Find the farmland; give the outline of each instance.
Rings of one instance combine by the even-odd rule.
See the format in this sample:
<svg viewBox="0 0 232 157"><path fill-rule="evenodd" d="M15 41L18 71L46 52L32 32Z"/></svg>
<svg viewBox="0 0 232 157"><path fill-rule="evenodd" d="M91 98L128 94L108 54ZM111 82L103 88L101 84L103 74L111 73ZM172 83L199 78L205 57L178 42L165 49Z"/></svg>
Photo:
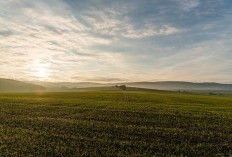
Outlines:
<svg viewBox="0 0 232 157"><path fill-rule="evenodd" d="M206 95L157 91L112 91L101 90L97 91L90 91L59 93L0 93L0 156L218 156L229 155L232 149L232 96L219 95Z"/></svg>

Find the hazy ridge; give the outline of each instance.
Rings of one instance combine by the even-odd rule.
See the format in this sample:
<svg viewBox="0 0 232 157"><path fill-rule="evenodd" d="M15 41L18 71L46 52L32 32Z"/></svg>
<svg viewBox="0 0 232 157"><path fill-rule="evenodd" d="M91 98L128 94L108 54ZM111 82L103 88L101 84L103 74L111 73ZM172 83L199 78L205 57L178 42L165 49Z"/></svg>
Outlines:
<svg viewBox="0 0 232 157"><path fill-rule="evenodd" d="M177 81L165 81L163 82L139 82L129 83L125 83L127 86L134 87L146 88L151 89L168 90L232 90L232 84L228 84L214 83L205 82L201 83L185 82Z"/></svg>
<svg viewBox="0 0 232 157"><path fill-rule="evenodd" d="M0 91L3 92L32 92L45 91L46 89L45 87L38 85L30 83L19 81L15 80L7 79L0 78Z"/></svg>
<svg viewBox="0 0 232 157"><path fill-rule="evenodd" d="M148 89L167 90L172 90L176 91L181 90L206 90L210 91L210 90L214 91L215 90L232 91L232 84L212 83L199 83L187 82L175 81L153 82L138 82L116 83L107 83L83 82L79 82L75 83L71 82L24 82L15 80L0 78L0 91L3 92L25 92L46 91L77 91L82 88L101 87L110 87L123 84L129 87L144 88Z"/></svg>

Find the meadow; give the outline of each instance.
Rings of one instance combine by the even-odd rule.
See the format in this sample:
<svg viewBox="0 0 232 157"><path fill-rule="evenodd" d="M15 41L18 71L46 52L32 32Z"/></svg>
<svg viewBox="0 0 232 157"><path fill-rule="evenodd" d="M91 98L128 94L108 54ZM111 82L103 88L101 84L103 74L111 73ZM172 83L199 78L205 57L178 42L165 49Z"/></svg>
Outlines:
<svg viewBox="0 0 232 157"><path fill-rule="evenodd" d="M67 156L69 157L74 156L225 156L230 154L232 149L232 96L219 95L206 95L171 92L155 91L111 91L104 90L100 91L90 91L59 93L0 93L0 156L6 157L23 156L54 156L58 157Z"/></svg>

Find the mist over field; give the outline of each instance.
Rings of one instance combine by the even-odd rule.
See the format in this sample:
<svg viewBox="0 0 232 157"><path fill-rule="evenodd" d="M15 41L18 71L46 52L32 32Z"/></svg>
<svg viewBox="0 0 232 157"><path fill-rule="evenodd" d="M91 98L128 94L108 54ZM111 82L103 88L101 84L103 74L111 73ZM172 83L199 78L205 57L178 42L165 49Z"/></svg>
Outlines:
<svg viewBox="0 0 232 157"><path fill-rule="evenodd" d="M232 19L232 0L84 0L0 0L0 157L9 157L28 156L43 157L118 156L177 156L186 157L190 156L215 157L232 156Z"/></svg>

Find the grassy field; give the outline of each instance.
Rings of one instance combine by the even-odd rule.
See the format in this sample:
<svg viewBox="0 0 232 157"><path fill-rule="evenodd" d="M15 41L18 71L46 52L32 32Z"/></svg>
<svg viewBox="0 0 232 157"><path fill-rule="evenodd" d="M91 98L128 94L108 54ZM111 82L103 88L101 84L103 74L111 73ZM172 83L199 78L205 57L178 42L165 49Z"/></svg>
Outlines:
<svg viewBox="0 0 232 157"><path fill-rule="evenodd" d="M118 91L94 91L90 92L82 91L84 92L68 93L4 93L0 94L0 156L69 156L159 156L221 156L229 154L232 149L232 96L199 95L157 91L128 91L124 92Z"/></svg>

